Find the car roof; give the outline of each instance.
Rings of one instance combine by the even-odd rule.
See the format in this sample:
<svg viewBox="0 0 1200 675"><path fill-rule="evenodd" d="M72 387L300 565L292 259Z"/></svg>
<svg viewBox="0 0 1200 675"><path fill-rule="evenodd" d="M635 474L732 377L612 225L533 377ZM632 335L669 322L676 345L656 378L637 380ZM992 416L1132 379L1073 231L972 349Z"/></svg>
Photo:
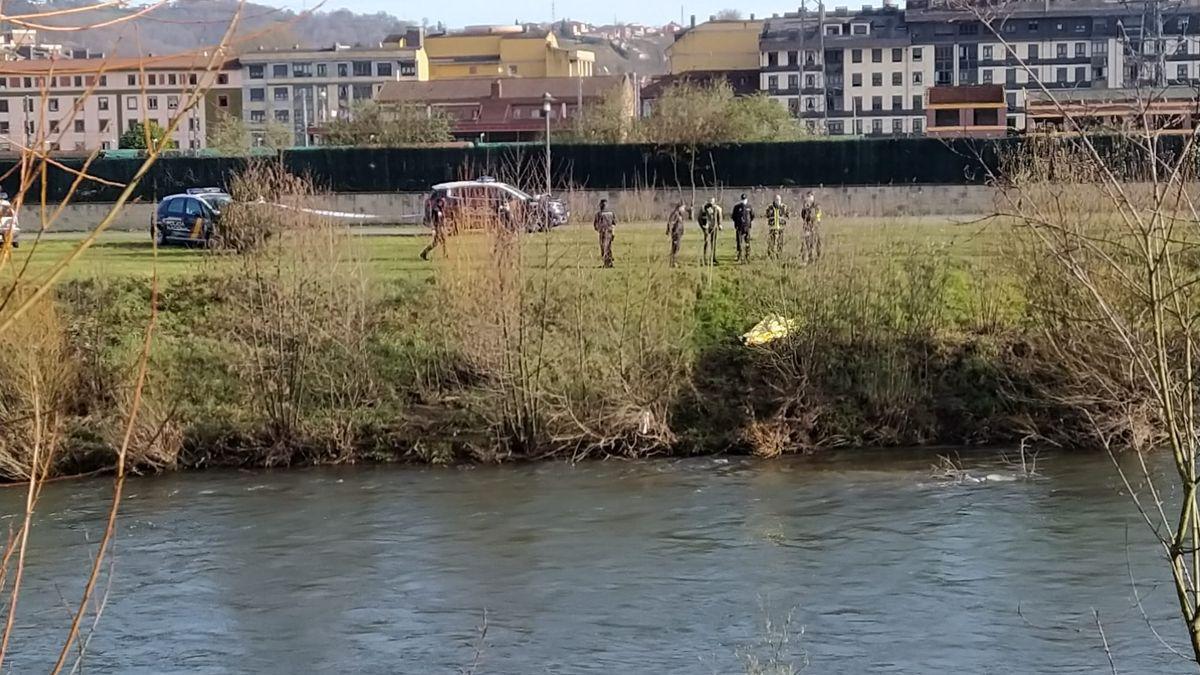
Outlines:
<svg viewBox="0 0 1200 675"><path fill-rule="evenodd" d="M466 181L454 181L432 185L433 190L455 189L456 188L484 186L513 187L508 184L500 181L488 180L470 180Z"/></svg>
<svg viewBox="0 0 1200 675"><path fill-rule="evenodd" d="M163 197L161 201L164 201L177 198L186 197L201 199L205 197L219 197L217 196L232 197L228 193L220 192L208 192L204 193L193 194L183 193L179 193Z"/></svg>

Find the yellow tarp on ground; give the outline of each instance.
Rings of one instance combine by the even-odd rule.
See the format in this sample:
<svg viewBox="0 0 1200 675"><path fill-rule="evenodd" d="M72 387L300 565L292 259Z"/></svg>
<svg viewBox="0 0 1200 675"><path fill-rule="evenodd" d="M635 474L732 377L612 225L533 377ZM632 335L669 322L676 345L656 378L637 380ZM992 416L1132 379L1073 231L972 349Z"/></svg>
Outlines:
<svg viewBox="0 0 1200 675"><path fill-rule="evenodd" d="M789 335L795 328L795 321L776 314L772 314L767 316L740 338L742 343L747 346L760 346Z"/></svg>

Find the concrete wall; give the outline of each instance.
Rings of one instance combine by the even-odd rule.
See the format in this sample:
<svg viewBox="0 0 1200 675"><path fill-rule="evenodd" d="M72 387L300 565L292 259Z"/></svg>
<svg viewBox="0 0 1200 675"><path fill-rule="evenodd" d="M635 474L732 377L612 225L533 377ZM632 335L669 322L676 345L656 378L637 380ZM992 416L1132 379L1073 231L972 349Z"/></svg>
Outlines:
<svg viewBox="0 0 1200 675"><path fill-rule="evenodd" d="M697 204L711 196L717 196L727 212L742 192L746 192L760 213L778 192L788 204L797 205L809 189L813 190L827 215L834 217L883 217L983 215L995 211L994 190L985 186L876 186L858 187L763 189L726 189L718 195L701 189L696 192ZM564 198L577 218L589 219L600 198L607 198L623 219L632 220L665 218L673 203L680 199L691 202L691 191L614 190L610 191L580 191L567 194ZM314 200L319 208L380 217L371 224L395 224L420 222L427 193L359 193L324 196ZM86 231L96 226L109 212L111 204L69 204L54 225L53 231ZM148 203L127 204L112 225L112 229L132 231L149 229L154 206ZM27 206L20 213L23 230L30 232L36 230L40 221L40 208Z"/></svg>

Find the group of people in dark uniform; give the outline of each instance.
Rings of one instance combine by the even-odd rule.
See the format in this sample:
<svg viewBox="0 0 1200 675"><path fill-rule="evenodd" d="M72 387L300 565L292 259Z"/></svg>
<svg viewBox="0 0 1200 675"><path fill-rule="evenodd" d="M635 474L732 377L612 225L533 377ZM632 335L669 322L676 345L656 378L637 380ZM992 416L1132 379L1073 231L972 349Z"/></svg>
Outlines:
<svg viewBox="0 0 1200 675"><path fill-rule="evenodd" d="M807 263L814 262L821 257L822 247L820 229L821 211L814 194L810 191L805 196L800 209L802 232L802 259ZM696 220L703 234L702 262L718 265L717 248L718 232L723 230L724 212L713 196L696 212ZM749 262L751 255L751 231L757 215L746 194L742 195L731 211L731 219L735 230L736 260L740 263ZM765 211L768 230L767 257L777 259L782 255L786 227L792 211L777 194ZM603 267L613 267L612 248L617 217L610 208L606 199L601 199L594 221L594 228L598 234ZM666 233L670 240L670 267L676 267L686 225L690 221L692 209L680 200L668 215Z"/></svg>

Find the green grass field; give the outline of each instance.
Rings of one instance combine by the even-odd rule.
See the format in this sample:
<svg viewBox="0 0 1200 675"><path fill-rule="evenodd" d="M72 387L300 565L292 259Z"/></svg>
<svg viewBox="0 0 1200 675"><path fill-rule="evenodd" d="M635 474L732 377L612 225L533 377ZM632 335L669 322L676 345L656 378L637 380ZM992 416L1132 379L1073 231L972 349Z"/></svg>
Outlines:
<svg viewBox="0 0 1200 675"><path fill-rule="evenodd" d="M999 260L1004 252L1003 226L993 221L961 223L941 218L899 219L828 219L822 227L827 256L835 260L844 256L893 256L898 251L936 250L975 267ZM149 276L155 271L165 279L195 274L218 253L177 247L155 250L145 232L106 232L67 272L66 279L106 276ZM423 278L432 274L433 263L421 261L418 254L428 241L428 237L373 233L356 237L357 254L373 278L382 281ZM60 262L85 238L81 233L46 234L41 241L27 232L21 245L4 265L2 274L9 279L26 267L25 279L36 280ZM665 265L670 247L664 224L642 222L620 225L613 248L618 268L637 268L648 265ZM525 250L545 255L526 255L526 261L568 260L583 267L598 263L595 236L590 227L573 224L548 234L525 237ZM700 269L701 234L694 224L686 231L681 262L685 268ZM726 227L719 237L719 260L733 263L735 248L732 227ZM766 227L760 224L754 228L754 255L762 265L766 250ZM487 238L478 232L450 238L448 246L485 245ZM799 251L798 227L788 232L785 258L794 258Z"/></svg>

